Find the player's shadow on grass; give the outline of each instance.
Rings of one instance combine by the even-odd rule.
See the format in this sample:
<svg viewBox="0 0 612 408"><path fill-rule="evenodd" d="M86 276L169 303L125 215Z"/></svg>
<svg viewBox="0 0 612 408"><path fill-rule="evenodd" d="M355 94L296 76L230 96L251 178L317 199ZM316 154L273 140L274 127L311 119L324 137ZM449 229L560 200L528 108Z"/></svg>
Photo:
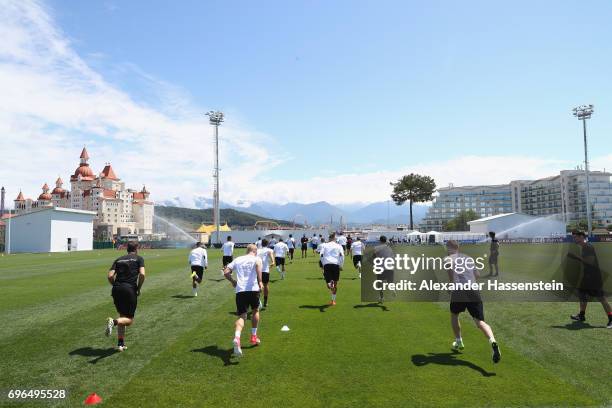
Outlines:
<svg viewBox="0 0 612 408"><path fill-rule="evenodd" d="M117 349L113 348L98 349L90 347L81 347L83 348L76 349L68 353L72 356L77 355L87 357L96 357L88 362L91 364L95 364L103 359L119 352Z"/></svg>
<svg viewBox="0 0 612 408"><path fill-rule="evenodd" d="M331 307L330 306L329 304L325 304L323 305L302 305L298 307L301 309L317 309L321 312L325 312L327 308Z"/></svg>
<svg viewBox="0 0 612 408"><path fill-rule="evenodd" d="M470 368L478 372L483 376L488 377L495 376L497 373L488 372L481 367L471 362L456 358L462 354L455 352L450 352L448 353L428 353L427 355L419 354L414 355L411 357L412 363L416 366L424 366L428 364L433 364L451 366L461 366Z"/></svg>
<svg viewBox="0 0 612 408"><path fill-rule="evenodd" d="M208 280L216 282L221 282L227 280L224 277L223 278L215 279L206 279Z"/></svg>
<svg viewBox="0 0 612 408"><path fill-rule="evenodd" d="M352 307L356 308L354 309L369 308L380 308L382 312L383 311L386 312L390 310L383 304L379 303L369 303L367 304L358 304Z"/></svg>
<svg viewBox="0 0 612 408"><path fill-rule="evenodd" d="M553 328L560 329L573 330L594 329L605 328L605 326L593 326L588 323L576 321L572 322L565 325L556 325L550 326Z"/></svg>
<svg viewBox="0 0 612 408"><path fill-rule="evenodd" d="M220 348L216 345L212 345L203 348L190 350L193 352L198 352L210 355L211 356L219 358L223 361L224 365L225 366L238 365L238 362L231 360L233 349L224 349Z"/></svg>
<svg viewBox="0 0 612 408"><path fill-rule="evenodd" d="M170 297L177 299L191 299L195 297L192 295L187 295L177 294Z"/></svg>

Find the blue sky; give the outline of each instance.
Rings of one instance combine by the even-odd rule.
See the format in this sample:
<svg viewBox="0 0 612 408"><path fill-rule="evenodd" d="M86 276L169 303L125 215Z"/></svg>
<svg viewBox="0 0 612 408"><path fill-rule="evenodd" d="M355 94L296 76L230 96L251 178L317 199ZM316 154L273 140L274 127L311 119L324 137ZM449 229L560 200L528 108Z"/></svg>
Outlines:
<svg viewBox="0 0 612 408"><path fill-rule="evenodd" d="M242 138L240 153L248 162L250 150L264 149L266 160L255 160L253 178L238 174L252 171L246 166L232 174L235 146L227 146L225 154L226 187L229 201L266 199L312 201L326 199L335 202L387 200L388 180L412 170L432 173L440 184L488 183L548 175L562 168L580 164L581 144L579 123L570 115L573 105L592 102L597 110L591 123L590 147L595 167L612 167L612 150L608 141L612 130L611 39L612 2L602 0L579 4L574 1L502 2L480 1L330 1L286 2L120 1L80 2L51 0L40 4L59 36L79 60L109 88L121 93L133 104L176 125L196 127L199 113L215 107L227 112L226 138ZM109 161L126 149L138 148L138 143L110 134L123 126L110 119L106 133L44 118L79 142L87 142L109 156L100 161ZM125 180L137 185L141 179L158 187L157 199L188 195L209 195L209 154L197 162L202 175L181 175L181 183L142 175ZM248 192L250 186L263 184L256 192ZM130 164L128 175L139 168ZM279 185L288 192L277 195Z"/></svg>

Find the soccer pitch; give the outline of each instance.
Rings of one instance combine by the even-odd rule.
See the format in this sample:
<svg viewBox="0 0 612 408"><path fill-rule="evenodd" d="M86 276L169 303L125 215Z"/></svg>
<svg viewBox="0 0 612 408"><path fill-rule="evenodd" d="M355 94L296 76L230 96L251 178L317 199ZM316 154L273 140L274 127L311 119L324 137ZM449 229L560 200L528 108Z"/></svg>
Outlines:
<svg viewBox="0 0 612 408"><path fill-rule="evenodd" d="M269 307L261 313L260 336L263 342L258 348L245 347L242 360L231 356L235 305L233 289L220 275L220 252L208 251L211 259L199 297L192 299L186 250L145 250L140 253L146 260L147 279L141 294L134 324L127 332L128 351L121 353L114 351L116 338L103 336L105 317L116 315L105 274L114 259L124 253L109 250L66 254L13 255L0 257L0 349L2 353L0 369L1 406L81 406L86 396L94 391L104 399L103 406L120 407L336 407L597 406L612 405L610 331L603 328L606 320L600 304L591 302L587 313L588 325L570 325L568 316L577 311L577 303L485 303L485 317L494 330L502 352L502 362L492 364L489 344L466 315L462 317L465 351L452 354L449 344L453 341L447 304L390 302L383 305L360 302L360 282L348 259L341 277L337 306L328 307L329 296L313 253L288 265L287 279L281 282L273 269ZM66 389L69 395L66 401L9 401L5 395L9 389ZM516 244L504 246L501 262L513 262L517 271L527 254L537 250L537 246ZM243 344L247 344L248 324L243 335ZM288 333L279 331L286 324L292 329Z"/></svg>

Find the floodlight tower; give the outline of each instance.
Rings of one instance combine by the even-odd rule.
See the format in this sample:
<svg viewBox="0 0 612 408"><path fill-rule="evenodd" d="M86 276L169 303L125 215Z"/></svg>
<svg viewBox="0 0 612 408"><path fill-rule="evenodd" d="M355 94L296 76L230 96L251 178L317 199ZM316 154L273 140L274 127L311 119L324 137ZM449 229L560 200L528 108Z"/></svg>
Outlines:
<svg viewBox="0 0 612 408"><path fill-rule="evenodd" d="M216 243L220 245L220 211L219 188L219 135L218 130L220 125L224 120L224 114L220 111L212 111L212 110L204 114L209 117L210 124L213 125L214 129L215 156L214 175L214 194L213 198L214 206L213 214L216 231Z"/></svg>
<svg viewBox="0 0 612 408"><path fill-rule="evenodd" d="M584 158L586 181L586 200L587 214L588 234L590 238L592 231L592 220L590 196L589 169L587 136L586 119L590 119L594 111L592 103L588 105L581 105L573 109L573 115L579 120L583 121Z"/></svg>

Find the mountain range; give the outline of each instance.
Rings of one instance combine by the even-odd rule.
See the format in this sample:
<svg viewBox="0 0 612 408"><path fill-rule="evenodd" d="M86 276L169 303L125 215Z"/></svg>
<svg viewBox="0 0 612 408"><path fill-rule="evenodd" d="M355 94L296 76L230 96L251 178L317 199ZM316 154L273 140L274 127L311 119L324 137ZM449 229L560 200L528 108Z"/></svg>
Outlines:
<svg viewBox="0 0 612 408"><path fill-rule="evenodd" d="M384 201L372 203L358 203L334 205L324 201L306 204L293 202L281 204L262 201L258 202L248 202L244 201L233 205L221 202L221 209L233 209L268 218L292 221L301 224L316 224L333 222L339 224L341 216L344 224L409 224L409 208L407 204L398 206L391 202ZM209 198L196 196L188 200L178 197L156 203L157 206L167 206L203 209L213 208L213 200ZM416 224L424 218L429 206L424 204L414 204L413 209L413 219Z"/></svg>

